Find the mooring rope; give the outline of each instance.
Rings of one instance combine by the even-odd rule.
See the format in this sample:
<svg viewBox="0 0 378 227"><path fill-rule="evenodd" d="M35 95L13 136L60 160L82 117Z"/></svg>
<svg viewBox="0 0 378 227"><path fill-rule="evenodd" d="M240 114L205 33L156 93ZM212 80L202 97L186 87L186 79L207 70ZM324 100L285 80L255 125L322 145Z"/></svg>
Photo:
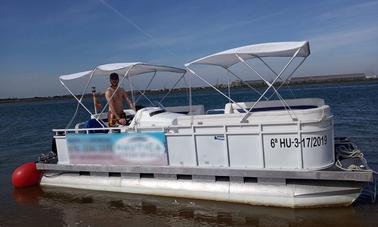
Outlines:
<svg viewBox="0 0 378 227"><path fill-rule="evenodd" d="M356 145L351 142L347 139L342 139L342 141L335 140L336 147L336 151L335 153L336 159L335 166L342 170L347 171L372 171L373 173L373 183L369 182L367 190L370 194L372 203L375 203L376 199L377 189L377 178L376 176L378 173L371 168L369 166L362 152L358 149ZM357 158L361 160L362 164L363 165L359 165L351 164L346 167L342 164L341 160L346 159L350 159L352 158ZM373 186L373 188L371 191L371 186Z"/></svg>

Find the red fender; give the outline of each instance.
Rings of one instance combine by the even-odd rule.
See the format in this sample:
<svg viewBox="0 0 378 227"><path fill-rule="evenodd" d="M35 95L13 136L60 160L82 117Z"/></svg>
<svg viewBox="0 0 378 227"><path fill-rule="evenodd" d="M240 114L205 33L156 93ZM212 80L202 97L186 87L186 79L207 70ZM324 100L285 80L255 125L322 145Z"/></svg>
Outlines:
<svg viewBox="0 0 378 227"><path fill-rule="evenodd" d="M34 162L30 162L22 165L15 169L12 175L12 183L15 187L20 188L32 186L39 184L42 174L38 169L37 171L36 165Z"/></svg>

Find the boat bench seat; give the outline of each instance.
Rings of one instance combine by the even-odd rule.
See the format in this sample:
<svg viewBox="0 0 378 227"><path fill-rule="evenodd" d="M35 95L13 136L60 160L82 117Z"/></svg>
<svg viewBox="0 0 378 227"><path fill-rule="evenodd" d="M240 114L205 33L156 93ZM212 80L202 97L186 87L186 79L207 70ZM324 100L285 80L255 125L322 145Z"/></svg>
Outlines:
<svg viewBox="0 0 378 227"><path fill-rule="evenodd" d="M320 99L291 99L287 100L286 101L286 102L290 107L293 110L303 110L308 109L317 108L323 105L324 105L324 100ZM273 100L271 101L262 101L256 104L256 105L251 112L276 111L282 111L287 109L287 107L283 106L282 102L279 100ZM240 113L244 113L250 108L254 105L254 102L239 102L237 103L227 103L225 106L225 114Z"/></svg>
<svg viewBox="0 0 378 227"><path fill-rule="evenodd" d="M204 109L204 105L192 105L191 107L189 106L178 106L166 107L165 109L170 112L177 113L179 113L189 115L202 115L205 113Z"/></svg>

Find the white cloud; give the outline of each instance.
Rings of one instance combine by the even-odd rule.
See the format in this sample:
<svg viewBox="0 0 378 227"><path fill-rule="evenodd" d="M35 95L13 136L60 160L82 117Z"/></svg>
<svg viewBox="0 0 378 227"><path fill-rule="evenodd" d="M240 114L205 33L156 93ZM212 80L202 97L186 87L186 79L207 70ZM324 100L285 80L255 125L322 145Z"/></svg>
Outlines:
<svg viewBox="0 0 378 227"><path fill-rule="evenodd" d="M311 37L307 37L307 38L313 46L316 46L316 51L320 51L325 50L332 48L337 48L344 47L353 48L356 46L360 47L365 45L363 44L370 41L374 41L378 40L378 27L361 27L351 30L342 30L335 32L316 35Z"/></svg>
<svg viewBox="0 0 378 227"><path fill-rule="evenodd" d="M363 16L364 12L370 11L375 14L378 15L376 9L378 6L378 1L363 2L363 3L355 1L357 2L357 3L353 5L349 5L346 7L342 7L330 10L327 11L320 15L319 14L319 19L327 20L331 20L336 18L343 17L348 18L358 16Z"/></svg>

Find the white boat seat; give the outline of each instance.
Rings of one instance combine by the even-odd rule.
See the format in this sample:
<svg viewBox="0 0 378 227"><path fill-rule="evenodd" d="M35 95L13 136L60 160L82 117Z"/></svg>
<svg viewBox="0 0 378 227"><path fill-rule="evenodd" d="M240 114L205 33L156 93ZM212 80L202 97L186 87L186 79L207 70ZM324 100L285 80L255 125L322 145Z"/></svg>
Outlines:
<svg viewBox="0 0 378 227"><path fill-rule="evenodd" d="M287 103L290 107L290 109L295 110L303 110L308 109L317 108L324 105L324 100L320 99L310 99L306 98L308 99L296 99L286 100ZM251 112L275 111L281 111L286 110L285 106L283 106L282 102L279 100L272 100L270 101L261 101L255 106ZM243 113L247 112L244 109L248 110L250 108L254 105L254 102L240 102L236 103L227 103L225 106L225 114L239 113Z"/></svg>

